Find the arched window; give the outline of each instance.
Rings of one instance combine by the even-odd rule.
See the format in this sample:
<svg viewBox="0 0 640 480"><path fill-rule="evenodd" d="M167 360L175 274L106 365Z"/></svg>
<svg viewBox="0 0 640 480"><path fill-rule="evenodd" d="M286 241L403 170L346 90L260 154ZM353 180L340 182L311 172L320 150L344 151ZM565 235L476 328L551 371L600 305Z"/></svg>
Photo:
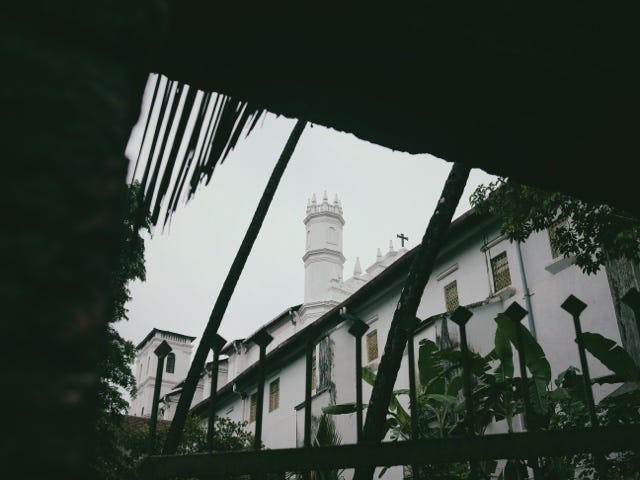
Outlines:
<svg viewBox="0 0 640 480"><path fill-rule="evenodd" d="M166 371L168 373L174 373L175 365L175 354L170 352L167 356Z"/></svg>

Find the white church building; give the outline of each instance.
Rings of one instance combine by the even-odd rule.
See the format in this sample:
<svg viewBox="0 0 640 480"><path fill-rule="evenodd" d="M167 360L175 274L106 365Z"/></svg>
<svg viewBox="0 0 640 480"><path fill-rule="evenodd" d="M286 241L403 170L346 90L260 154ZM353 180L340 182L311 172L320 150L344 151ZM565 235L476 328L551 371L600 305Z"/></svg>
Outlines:
<svg viewBox="0 0 640 480"><path fill-rule="evenodd" d="M314 196L308 203L305 216L306 242L303 258L305 274L304 298L302 304L283 308L282 313L242 339L231 340L222 350L216 406L217 414L238 421L247 421L249 431L255 427L259 348L253 340L258 332L266 331L274 339L267 347L262 441L268 449L301 446L303 441L305 385L305 328L312 324L318 333L312 369L312 416L317 420L323 406L352 402L356 400L355 339L348 331L351 323L339 314L343 308L364 321L369 328L362 338L362 365L377 369L392 319L415 250L389 248L385 254L379 251L375 262L363 271L358 260L351 278L343 279L342 243L344 222L342 206L338 199L330 201L325 193L320 202ZM453 221L422 298L418 312L419 326L414 339L416 347L422 338L435 339L446 321L451 337L457 336L458 327L447 319L447 313L462 305L474 313L467 326L468 343L473 350L484 355L493 349L496 315L517 301L530 312L523 322L534 334L544 350L552 367L553 377L570 366L580 366L572 319L559 305L572 293L588 305L581 317L583 331L597 332L621 344L610 287L604 268L590 276L584 275L571 258L563 258L553 247L553 231L533 233L525 243L513 243L502 236L496 219L481 216L470 210ZM163 339L173 347L174 359L166 363L162 386L160 411L163 418L171 419L188 369L193 337L155 329L138 345L134 372L138 382L138 394L131 406L130 414L149 416L156 368L153 350ZM192 413L207 416L211 374L209 365L203 373L192 406ZM353 414L334 417L344 444L356 442L356 420ZM408 388L407 351L395 387ZM592 377L609 373L596 359L589 358ZM371 388L363 384L363 402L367 404ZM600 390L595 393L600 397L608 391Z"/></svg>

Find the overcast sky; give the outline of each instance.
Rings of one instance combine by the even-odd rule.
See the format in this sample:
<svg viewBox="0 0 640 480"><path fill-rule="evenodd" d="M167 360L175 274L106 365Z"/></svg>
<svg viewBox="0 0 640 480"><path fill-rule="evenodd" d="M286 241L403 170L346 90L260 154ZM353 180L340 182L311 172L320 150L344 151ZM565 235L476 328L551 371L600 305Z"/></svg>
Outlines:
<svg viewBox="0 0 640 480"><path fill-rule="evenodd" d="M396 234L403 233L409 237L409 249L419 243L438 199L451 164L430 155L412 155L394 151L324 127L307 125L283 178L225 315L219 333L227 339L243 338L290 306L301 303L303 297L305 229L303 223L308 198L315 192L320 200L325 189L331 198L337 193L342 202L346 224L344 230L345 279L352 276L355 260L358 255L364 270L375 261L377 247L386 253L391 239L398 249ZM200 188L193 199L175 213L169 230L156 229L145 241L147 282L135 282L130 285L132 300L127 305L130 321L120 321L117 327L123 336L137 344L154 327L197 337L201 334L269 176L294 125L294 120L268 115L249 137L241 140L223 164L217 167L209 186ZM469 209L468 197L476 186L495 178L480 170L473 170L455 217ZM126 155L131 158L140 143L141 130L138 125L132 132Z"/></svg>

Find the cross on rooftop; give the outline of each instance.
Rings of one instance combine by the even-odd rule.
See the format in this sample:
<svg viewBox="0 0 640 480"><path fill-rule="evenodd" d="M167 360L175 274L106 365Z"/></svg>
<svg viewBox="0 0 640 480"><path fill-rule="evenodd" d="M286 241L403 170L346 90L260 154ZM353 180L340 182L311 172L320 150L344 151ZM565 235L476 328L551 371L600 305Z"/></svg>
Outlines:
<svg viewBox="0 0 640 480"><path fill-rule="evenodd" d="M401 246L404 247L404 242L407 241L408 241L408 237L406 237L402 232L401 234L397 234L397 238L399 238L401 242Z"/></svg>

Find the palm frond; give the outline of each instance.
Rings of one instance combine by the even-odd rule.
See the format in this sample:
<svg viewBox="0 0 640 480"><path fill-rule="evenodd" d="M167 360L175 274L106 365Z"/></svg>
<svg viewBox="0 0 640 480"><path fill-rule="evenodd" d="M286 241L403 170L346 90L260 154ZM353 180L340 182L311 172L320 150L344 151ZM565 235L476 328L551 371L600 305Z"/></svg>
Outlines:
<svg viewBox="0 0 640 480"><path fill-rule="evenodd" d="M162 223L166 225L181 201L187 201L192 197L200 184L208 184L217 165L223 162L236 145L242 134L248 135L255 127L266 111L247 102L233 99L225 95L202 91L190 86L156 74L153 80L153 93L134 170L134 177L141 170L139 206L141 218L148 215L153 225L157 225L164 210Z"/></svg>

